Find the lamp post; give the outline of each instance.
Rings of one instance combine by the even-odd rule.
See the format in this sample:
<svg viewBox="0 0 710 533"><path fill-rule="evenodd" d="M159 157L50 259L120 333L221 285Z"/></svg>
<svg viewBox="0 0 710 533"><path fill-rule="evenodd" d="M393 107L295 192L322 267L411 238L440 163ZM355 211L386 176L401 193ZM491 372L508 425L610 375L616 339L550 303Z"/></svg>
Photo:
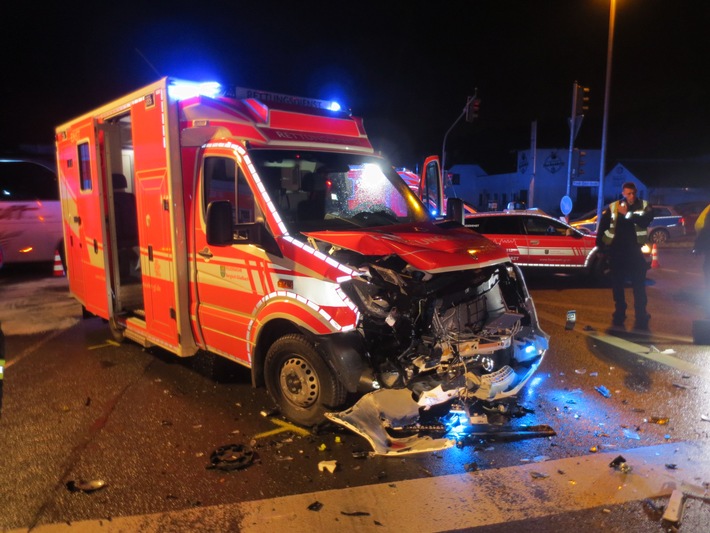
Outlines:
<svg viewBox="0 0 710 533"><path fill-rule="evenodd" d="M602 134L599 183L598 190L597 217L597 230L598 230L604 205L604 196L603 189L605 174L605 165L607 137L608 110L609 106L612 64L612 57L614 36L616 0L610 0L610 11L607 56L604 102Z"/></svg>

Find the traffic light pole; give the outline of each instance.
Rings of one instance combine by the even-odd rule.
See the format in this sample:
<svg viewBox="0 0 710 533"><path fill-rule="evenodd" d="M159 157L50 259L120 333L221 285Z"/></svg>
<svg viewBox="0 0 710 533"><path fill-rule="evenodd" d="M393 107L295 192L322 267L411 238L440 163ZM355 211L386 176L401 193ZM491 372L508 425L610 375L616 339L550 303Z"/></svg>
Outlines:
<svg viewBox="0 0 710 533"><path fill-rule="evenodd" d="M567 177L566 196L570 196L572 173L572 164L574 145L574 139L575 141L577 127L576 126L578 101L577 103L578 85L576 80L573 85L573 93L570 123L570 133L569 148L567 170Z"/></svg>
<svg viewBox="0 0 710 533"><path fill-rule="evenodd" d="M445 176L446 168L445 164L446 162L446 142L449 134L462 118L466 117L466 121L470 122L477 118L478 108L480 101L477 97L477 88L473 96L468 96L466 105L461 113L450 127L445 134L443 142L441 164L442 175Z"/></svg>
<svg viewBox="0 0 710 533"><path fill-rule="evenodd" d="M445 176L446 168L445 164L446 162L446 144L447 138L449 134L452 130L458 123L466 114L467 108L464 108L463 112L462 112L450 127L445 134L443 142L442 152L441 169L443 175Z"/></svg>

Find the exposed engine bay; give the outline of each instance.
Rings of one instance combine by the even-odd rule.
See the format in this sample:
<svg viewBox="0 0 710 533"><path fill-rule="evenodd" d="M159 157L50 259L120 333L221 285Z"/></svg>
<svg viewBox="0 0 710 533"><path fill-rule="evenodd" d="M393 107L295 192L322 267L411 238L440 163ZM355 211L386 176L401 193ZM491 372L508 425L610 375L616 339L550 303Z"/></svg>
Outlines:
<svg viewBox="0 0 710 533"><path fill-rule="evenodd" d="M520 270L510 262L434 274L414 269L397 255L376 258L357 268L360 275L342 283L341 289L357 306L360 312L358 328L373 370L372 383L373 392L366 394L349 410L325 415L331 420L350 428L368 439L378 454L403 454L444 448L454 444L449 438L431 438L432 434L445 435L453 422L479 428L481 424L498 424L520 414L515 397L540 364L548 346L548 336L539 328L533 303L528 293ZM359 254L341 249L333 252L337 260L352 265L354 260L364 258ZM452 410L465 415L450 417Z"/></svg>

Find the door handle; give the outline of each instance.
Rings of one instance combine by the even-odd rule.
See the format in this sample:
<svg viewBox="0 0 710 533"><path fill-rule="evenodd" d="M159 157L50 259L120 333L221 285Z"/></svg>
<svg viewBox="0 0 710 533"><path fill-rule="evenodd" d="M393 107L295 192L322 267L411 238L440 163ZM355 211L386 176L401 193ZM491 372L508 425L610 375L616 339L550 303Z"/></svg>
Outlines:
<svg viewBox="0 0 710 533"><path fill-rule="evenodd" d="M532 240L529 242L533 245L539 245L540 243L540 241L538 240Z"/></svg>
<svg viewBox="0 0 710 533"><path fill-rule="evenodd" d="M73 222L79 225L81 225L81 217L79 216L74 216L73 218Z"/></svg>
<svg viewBox="0 0 710 533"><path fill-rule="evenodd" d="M198 252L198 254L207 259L214 257L212 256L214 255L210 252L209 248L205 247L204 249Z"/></svg>

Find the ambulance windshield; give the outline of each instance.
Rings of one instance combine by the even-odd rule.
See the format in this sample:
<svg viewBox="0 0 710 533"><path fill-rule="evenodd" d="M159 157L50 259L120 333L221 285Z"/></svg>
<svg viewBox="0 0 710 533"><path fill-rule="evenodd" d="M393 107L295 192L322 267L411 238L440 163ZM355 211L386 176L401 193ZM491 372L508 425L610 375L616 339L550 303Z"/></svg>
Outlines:
<svg viewBox="0 0 710 533"><path fill-rule="evenodd" d="M406 223L422 222L429 219L426 209L394 170L383 159L365 155L318 152L275 150L251 150L250 155L260 178L291 234L306 231L355 229Z"/></svg>

